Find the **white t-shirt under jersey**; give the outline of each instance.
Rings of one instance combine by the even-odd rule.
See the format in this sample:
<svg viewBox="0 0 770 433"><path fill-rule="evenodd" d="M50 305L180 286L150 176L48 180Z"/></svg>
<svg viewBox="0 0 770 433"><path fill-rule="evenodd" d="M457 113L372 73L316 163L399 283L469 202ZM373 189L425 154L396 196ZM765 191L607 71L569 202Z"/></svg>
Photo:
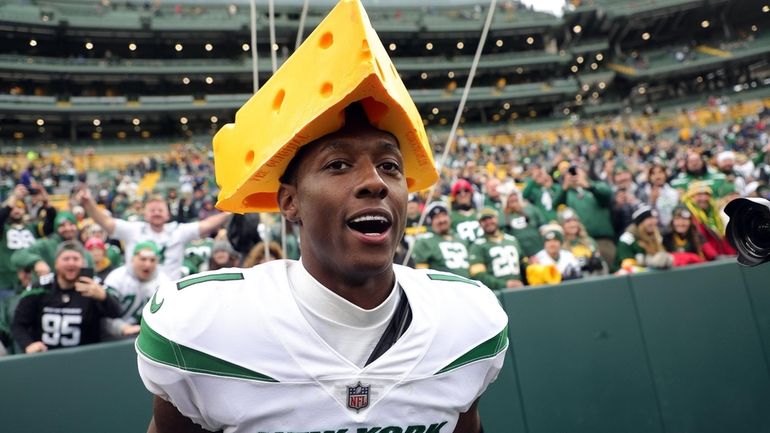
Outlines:
<svg viewBox="0 0 770 433"><path fill-rule="evenodd" d="M387 299L374 309L366 310L355 305L326 288L308 273L301 262L291 263L288 268L290 287L302 314L312 327L331 348L356 365L363 367L388 325L401 298L401 289L395 286Z"/></svg>

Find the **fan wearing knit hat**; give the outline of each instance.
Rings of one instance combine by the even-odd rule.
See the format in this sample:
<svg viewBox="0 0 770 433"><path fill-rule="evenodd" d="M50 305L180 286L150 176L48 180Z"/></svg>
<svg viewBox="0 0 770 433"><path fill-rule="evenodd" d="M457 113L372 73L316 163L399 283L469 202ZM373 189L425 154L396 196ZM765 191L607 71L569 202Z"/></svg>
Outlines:
<svg viewBox="0 0 770 433"><path fill-rule="evenodd" d="M418 236L415 242L412 255L417 269L431 269L455 273L464 277L469 276L468 250L464 241L452 230L449 211L443 203L435 202L428 205L426 223L430 228L429 232Z"/></svg>
<svg viewBox="0 0 770 433"><path fill-rule="evenodd" d="M140 323L143 308L148 302L158 286L172 282L160 269L159 264L161 253L157 245L151 241L146 241L135 244L129 262L113 271L106 277L105 282L109 292L120 301L123 308L121 317L105 321L103 328L107 338L119 338L137 334L140 329Z"/></svg>
<svg viewBox="0 0 770 433"><path fill-rule="evenodd" d="M18 346L26 353L44 352L53 349L72 347L95 343L101 341L101 319L106 318L114 318L120 315L121 307L118 301L102 286L89 277L82 275L82 270L85 266L85 259L88 255L78 241L70 240L59 243L54 254L54 264L55 274L43 287L26 292L19 302L13 321L13 337Z"/></svg>
<svg viewBox="0 0 770 433"><path fill-rule="evenodd" d="M617 251L617 260L619 268L635 265L660 269L665 269L673 266L673 257L665 251L662 242L662 236L658 228L657 211L646 205L640 205L633 213L632 218L633 222L626 229L619 239Z"/></svg>
<svg viewBox="0 0 770 433"><path fill-rule="evenodd" d="M707 260L713 260L721 256L733 256L737 254L735 250L729 243L725 237L725 229L712 189L707 182L693 182L690 185L682 201L693 216L693 222L696 228L703 238L703 254Z"/></svg>
<svg viewBox="0 0 770 433"><path fill-rule="evenodd" d="M491 289L515 288L523 286L521 269L522 264L526 264L526 257L522 253L522 248L516 238L500 231L498 210L492 207L485 207L479 213L479 222L483 231L484 235L473 242L469 248L470 276L481 281Z"/></svg>
<svg viewBox="0 0 770 433"><path fill-rule="evenodd" d="M558 281L545 281L549 283L554 283L565 280L581 278L581 267L579 262L575 256L569 251L563 248L564 236L564 232L562 227L556 223L553 223L542 226L540 230L544 239L544 248L533 257L532 263L541 266L555 266L558 272ZM527 269L527 277L528 281L535 281L538 268L531 265Z"/></svg>

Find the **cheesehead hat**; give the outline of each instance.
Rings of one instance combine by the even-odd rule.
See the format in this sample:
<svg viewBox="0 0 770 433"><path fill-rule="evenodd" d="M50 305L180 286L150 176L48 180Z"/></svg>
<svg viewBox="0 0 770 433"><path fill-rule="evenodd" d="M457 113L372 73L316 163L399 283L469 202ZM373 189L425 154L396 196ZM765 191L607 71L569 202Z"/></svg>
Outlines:
<svg viewBox="0 0 770 433"><path fill-rule="evenodd" d="M392 134L398 139L403 156L406 181L410 192L426 189L439 179L420 114L371 24L359 0L341 0L305 41L262 88L237 111L235 122L224 126L213 139L217 185L221 187L216 208L237 213L278 210L277 195L280 177L300 147L342 128L345 121L345 108L352 103L360 102L372 126Z"/></svg>

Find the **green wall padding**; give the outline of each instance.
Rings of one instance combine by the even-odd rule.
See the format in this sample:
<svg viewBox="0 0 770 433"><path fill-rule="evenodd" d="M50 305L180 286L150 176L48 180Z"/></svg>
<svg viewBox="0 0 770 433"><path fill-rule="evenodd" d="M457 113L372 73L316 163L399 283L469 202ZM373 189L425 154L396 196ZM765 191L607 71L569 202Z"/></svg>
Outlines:
<svg viewBox="0 0 770 433"><path fill-rule="evenodd" d="M486 433L770 433L770 264L747 270L730 261L661 272L566 283L558 286L503 291L500 297L509 317L510 346L502 372L481 399L480 410ZM0 431L12 433L144 433L151 415L151 398L138 377L134 350L131 340L33 355L22 355L0 358Z"/></svg>
<svg viewBox="0 0 770 433"><path fill-rule="evenodd" d="M599 280L576 282L553 287L506 292L503 299L510 318L510 332L529 433L583 432L598 433L652 433L662 431L646 358L627 278L606 278Z"/></svg>
<svg viewBox="0 0 770 433"><path fill-rule="evenodd" d="M753 433L770 431L770 378L741 272L735 263L696 266L680 272L663 272L640 274L631 279L631 285L636 299L662 413L667 432L718 433Z"/></svg>
<svg viewBox="0 0 770 433"><path fill-rule="evenodd" d="M770 264L766 264L758 267L750 268L740 267L745 281L745 287L751 303L758 331L762 340L766 363L770 369L770 334L770 273L766 270L770 268Z"/></svg>
<svg viewBox="0 0 770 433"><path fill-rule="evenodd" d="M152 399L138 376L133 341L120 341L57 351L36 355L23 355L8 357L0 361L0 414L0 431L11 433L145 433L150 419Z"/></svg>
<svg viewBox="0 0 770 433"><path fill-rule="evenodd" d="M527 431L524 422L519 395L518 383L510 350L506 355L504 365L496 381L491 384L481 398L479 405L479 411L485 432L490 433L498 432L517 433L523 433Z"/></svg>

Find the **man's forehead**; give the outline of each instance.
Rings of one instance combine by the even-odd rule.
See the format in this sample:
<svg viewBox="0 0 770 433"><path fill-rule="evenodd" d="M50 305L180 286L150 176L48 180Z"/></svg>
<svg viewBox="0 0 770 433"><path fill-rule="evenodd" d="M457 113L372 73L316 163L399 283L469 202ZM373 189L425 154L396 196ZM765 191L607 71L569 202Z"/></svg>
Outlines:
<svg viewBox="0 0 770 433"><path fill-rule="evenodd" d="M361 150L360 144L371 145L370 150L395 153L401 155L401 151L395 138L389 133L377 130L373 130L364 134L355 134L333 135L322 138L315 143L318 147L318 152L356 151Z"/></svg>

